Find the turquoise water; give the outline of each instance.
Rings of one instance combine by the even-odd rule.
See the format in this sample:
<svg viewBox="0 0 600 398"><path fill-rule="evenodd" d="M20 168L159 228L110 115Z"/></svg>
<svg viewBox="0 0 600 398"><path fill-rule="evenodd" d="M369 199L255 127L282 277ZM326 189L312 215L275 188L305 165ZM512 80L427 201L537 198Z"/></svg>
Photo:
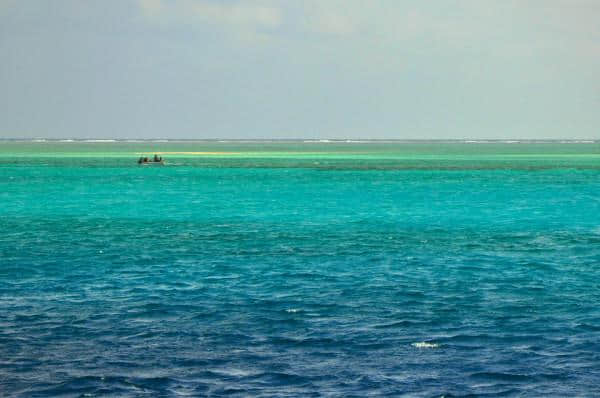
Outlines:
<svg viewBox="0 0 600 398"><path fill-rule="evenodd" d="M15 396L327 396L403 395L414 396L600 396L600 145L596 143L450 143L156 142L152 143L0 142L0 349L0 395ZM161 152L168 162L164 167L137 167L137 155Z"/></svg>

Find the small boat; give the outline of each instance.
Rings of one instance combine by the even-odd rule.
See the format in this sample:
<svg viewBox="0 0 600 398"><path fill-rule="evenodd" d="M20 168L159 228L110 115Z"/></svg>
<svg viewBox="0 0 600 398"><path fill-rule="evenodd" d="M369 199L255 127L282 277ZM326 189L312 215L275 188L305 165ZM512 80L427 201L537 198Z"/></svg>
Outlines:
<svg viewBox="0 0 600 398"><path fill-rule="evenodd" d="M164 165L165 161L160 157L156 156L158 155L154 155L154 158L142 157L139 158L137 163L140 165L145 166L157 166Z"/></svg>
<svg viewBox="0 0 600 398"><path fill-rule="evenodd" d="M158 166L163 165L166 163L162 160L158 161L146 161L138 162L139 165L146 166Z"/></svg>

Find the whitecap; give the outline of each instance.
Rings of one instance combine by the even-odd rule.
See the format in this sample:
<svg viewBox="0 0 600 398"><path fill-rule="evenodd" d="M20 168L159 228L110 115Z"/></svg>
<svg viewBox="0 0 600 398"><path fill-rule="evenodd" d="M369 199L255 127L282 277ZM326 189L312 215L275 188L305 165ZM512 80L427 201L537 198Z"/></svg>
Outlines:
<svg viewBox="0 0 600 398"><path fill-rule="evenodd" d="M289 313L296 313L300 311L299 309L286 309L285 311Z"/></svg>
<svg viewBox="0 0 600 398"><path fill-rule="evenodd" d="M463 143L492 143L491 141L487 140L464 140Z"/></svg>
<svg viewBox="0 0 600 398"><path fill-rule="evenodd" d="M214 373L224 376L231 377L245 377L257 374L257 373L252 371L236 368L229 368L225 369L213 370Z"/></svg>
<svg viewBox="0 0 600 398"><path fill-rule="evenodd" d="M440 346L439 344L430 342L423 341L421 342L412 343L411 345L416 348L439 348Z"/></svg>
<svg viewBox="0 0 600 398"><path fill-rule="evenodd" d="M573 144L590 143L595 143L595 141L593 140L562 140L558 142L560 143L567 144Z"/></svg>

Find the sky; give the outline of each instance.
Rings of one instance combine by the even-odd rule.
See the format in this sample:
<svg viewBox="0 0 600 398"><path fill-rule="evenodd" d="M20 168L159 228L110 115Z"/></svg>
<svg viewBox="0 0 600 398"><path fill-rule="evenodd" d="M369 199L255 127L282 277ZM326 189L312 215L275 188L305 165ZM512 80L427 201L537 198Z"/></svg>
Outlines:
<svg viewBox="0 0 600 398"><path fill-rule="evenodd" d="M404 0L35 0L0 0L0 138L225 138L230 139L317 138L410 139L489 138L600 138L600 0L463 0L410 1Z"/></svg>

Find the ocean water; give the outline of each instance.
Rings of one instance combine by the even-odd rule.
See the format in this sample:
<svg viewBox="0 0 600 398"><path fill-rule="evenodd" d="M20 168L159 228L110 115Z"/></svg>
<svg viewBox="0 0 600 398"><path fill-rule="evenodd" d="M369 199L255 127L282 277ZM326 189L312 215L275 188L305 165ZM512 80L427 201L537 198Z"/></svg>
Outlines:
<svg viewBox="0 0 600 398"><path fill-rule="evenodd" d="M0 151L0 396L44 397L51 396L345 396L600 396L600 143L591 142L2 142ZM161 152L168 163L165 167L137 166L136 157Z"/></svg>

